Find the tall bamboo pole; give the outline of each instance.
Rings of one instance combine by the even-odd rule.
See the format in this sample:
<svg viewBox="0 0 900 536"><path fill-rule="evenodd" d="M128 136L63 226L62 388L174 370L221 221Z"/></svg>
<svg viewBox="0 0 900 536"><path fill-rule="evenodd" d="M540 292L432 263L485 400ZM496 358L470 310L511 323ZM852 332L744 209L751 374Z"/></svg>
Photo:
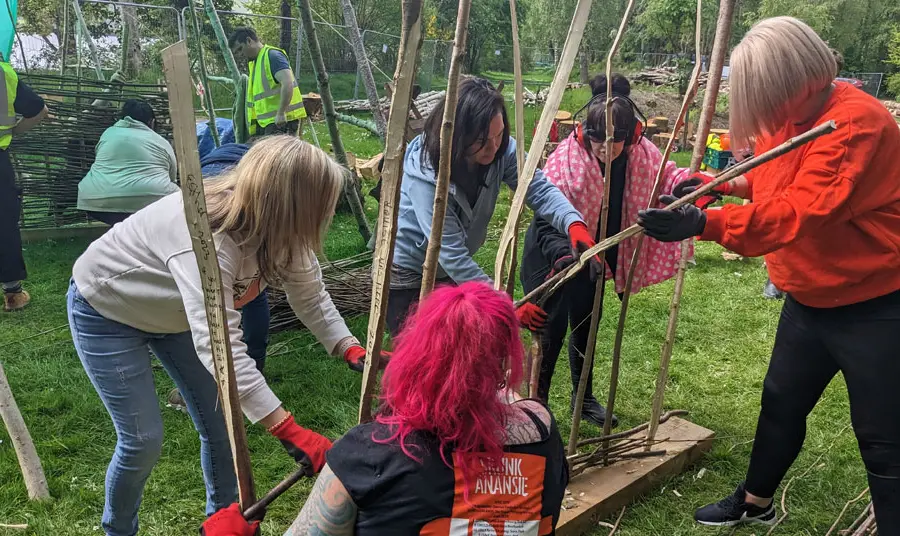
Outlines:
<svg viewBox="0 0 900 536"><path fill-rule="evenodd" d="M18 459L23 476L29 498L33 500L42 500L49 499L50 495L46 479L36 450L33 441L14 398L2 365L0 363L0 415L6 427Z"/></svg>
<svg viewBox="0 0 900 536"><path fill-rule="evenodd" d="M569 75L573 67L589 16L593 0L578 0L558 66L530 147L530 151L522 168L518 169L519 174L517 187L499 245L495 266L495 288L500 289L507 280L502 272L509 262L508 258L515 255L514 238L518 233L519 220L524 207L526 193L540 161L550 130L568 82Z"/></svg>
<svg viewBox="0 0 900 536"><path fill-rule="evenodd" d="M350 0L340 0L345 22L348 32L357 64L357 69L360 74L375 121L380 138L384 139L386 124L380 104L376 84L358 25L354 8Z"/></svg>
<svg viewBox="0 0 900 536"><path fill-rule="evenodd" d="M256 501L244 422L240 407L229 337L220 269L208 216L198 151L193 106L193 92L186 41L179 41L162 51L174 140L184 200L185 217L190 231L192 245L201 278L215 377L233 455L241 508L245 509Z"/></svg>
<svg viewBox="0 0 900 536"><path fill-rule="evenodd" d="M514 96L515 102L514 115L516 138L516 154L517 170L520 174L524 168L525 158L524 95L524 91L521 60L521 55L516 0L509 0L511 20L513 51L514 83ZM515 287L517 255L516 256L518 233L513 236L511 248L514 253L509 258L506 285L506 290L511 296ZM540 364L540 344L532 344L532 357ZM536 333L533 337L539 337Z"/></svg>
<svg viewBox="0 0 900 536"><path fill-rule="evenodd" d="M247 76L241 74L230 48L215 6L212 0L203 0L205 12L218 42L219 48L233 83L235 98L233 106L233 121L235 133L235 141L239 143L245 143L249 136L246 115L246 106Z"/></svg>
<svg viewBox="0 0 900 536"><path fill-rule="evenodd" d="M690 168L691 174L698 170L706 149L706 141L715 111L726 51L730 37L733 16L734 0L720 0L719 11L707 85L695 140ZM670 305L670 313L665 338L661 349L660 366L651 408L651 419L647 437L652 443L658 428L658 419L663 407L665 391L676 331L690 241L682 242L680 258L675 280L675 286ZM698 46L697 65L699 71L700 59L700 52ZM700 13L698 4L698 18Z"/></svg>
<svg viewBox="0 0 900 536"><path fill-rule="evenodd" d="M193 0L191 0L191 4L188 9L190 15L192 30L194 34L196 42L196 49L200 78L204 93L204 99L208 114L210 133L216 147L220 147L220 141L217 127L212 94L202 46L202 36L201 29L193 4Z"/></svg>
<svg viewBox="0 0 900 536"><path fill-rule="evenodd" d="M465 57L468 25L471 0L459 0L453 51L448 78L440 137L440 158L437 172L433 211L432 225L424 263L420 299L424 299L433 289L437 272L447 205L452 159L452 142L458 97L458 90L461 67Z"/></svg>
<svg viewBox="0 0 900 536"><path fill-rule="evenodd" d="M568 455L574 454L577 449L577 442L584 399L596 349L596 341L605 285L606 265L605 259L596 283L586 352L584 356L581 374L577 388L573 411L568 448ZM606 174L599 226L599 235L601 239L606 238L608 223L609 200L611 183L610 174L612 164L609 158L612 154L612 147L614 140L614 125L612 119L612 60L617 52L634 5L634 0L629 0L607 58L606 65L606 74L607 82L605 107L606 127L605 152L608 161L605 168ZM607 417L604 424L605 435L608 435L612 417L612 408L608 408ZM618 375L618 363L613 362L612 375Z"/></svg>
<svg viewBox="0 0 900 536"><path fill-rule="evenodd" d="M298 5L310 53L325 116L328 127L335 159L343 166L349 170L348 161L339 130L333 98L330 89L329 76L325 67L323 56L312 17L312 12L309 0L298 0ZM356 220L359 231L364 240L368 241L371 236L371 231L363 209L362 200L353 178L355 174L351 169L344 183L344 193L350 208Z"/></svg>
<svg viewBox="0 0 900 536"><path fill-rule="evenodd" d="M359 422L365 422L371 419L374 388L377 381L390 284L390 268L392 263L397 223L403 160L406 147L406 132L419 53L423 37L422 24L422 0L403 0L402 9L403 14L400 47L397 66L394 74L390 113L386 134L381 198L375 248L373 260L373 278L372 297L366 343L367 357L364 370L359 411Z"/></svg>
<svg viewBox="0 0 900 536"><path fill-rule="evenodd" d="M822 136L831 133L837 128L833 121L829 121L793 138L770 150L743 161L716 176L711 182L666 206L665 210L674 210L685 205L693 203L704 196L712 194L715 188L766 163ZM579 272L586 267L591 257L605 251L629 238L641 234L642 228L637 223L620 232L598 243L581 254L575 263L549 279L514 304L516 308L527 302L551 295Z"/></svg>
<svg viewBox="0 0 900 536"><path fill-rule="evenodd" d="M90 34L82 13L79 0L72 0L73 12L76 18L76 30L80 31L83 40L87 42L94 64L95 73L99 81L105 80L100 62L98 50Z"/></svg>

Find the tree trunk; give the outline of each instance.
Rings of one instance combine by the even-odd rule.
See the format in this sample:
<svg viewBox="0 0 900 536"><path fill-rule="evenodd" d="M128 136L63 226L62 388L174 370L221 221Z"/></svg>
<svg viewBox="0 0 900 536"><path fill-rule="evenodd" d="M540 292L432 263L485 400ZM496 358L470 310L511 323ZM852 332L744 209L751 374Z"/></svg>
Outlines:
<svg viewBox="0 0 900 536"><path fill-rule="evenodd" d="M122 21L122 54L120 70L127 80L134 80L142 70L141 41L141 34L135 6L120 5Z"/></svg>
<svg viewBox="0 0 900 536"><path fill-rule="evenodd" d="M291 10L291 6L288 0L282 0L280 8L281 22L280 42L279 47L287 53L290 49L293 40Z"/></svg>
<svg viewBox="0 0 900 536"><path fill-rule="evenodd" d="M305 32L325 116L336 160L345 167L349 167L346 154L338 128L338 123L328 76L314 24L309 0L298 0L298 5L303 26ZM359 231L365 241L370 239L371 231L363 209L361 195L356 185L355 174L351 171L349 178L345 182L345 196L358 225Z"/></svg>
<svg viewBox="0 0 900 536"><path fill-rule="evenodd" d="M589 60L586 49L582 48L580 55L580 59L579 63L580 67L580 82L583 84L588 84L590 76L589 69Z"/></svg>
<svg viewBox="0 0 900 536"><path fill-rule="evenodd" d="M0 416L5 424L20 464L29 498L33 500L42 500L51 498L44 473L30 434L25 424L14 398L3 368L0 363Z"/></svg>
<svg viewBox="0 0 900 536"><path fill-rule="evenodd" d="M386 124L379 101L376 84L364 46L363 39L359 30L355 12L350 0L340 0L345 22L356 60L358 70L362 79L380 137L384 139Z"/></svg>

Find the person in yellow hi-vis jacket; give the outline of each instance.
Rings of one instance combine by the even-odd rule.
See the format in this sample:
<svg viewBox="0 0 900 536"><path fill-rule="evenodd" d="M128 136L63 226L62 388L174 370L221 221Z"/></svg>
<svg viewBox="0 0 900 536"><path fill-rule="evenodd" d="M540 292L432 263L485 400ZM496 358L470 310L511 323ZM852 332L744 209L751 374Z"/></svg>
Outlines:
<svg viewBox="0 0 900 536"><path fill-rule="evenodd" d="M296 135L302 134L302 121L306 116L301 93L284 51L262 43L253 29L248 27L238 27L229 38L229 46L236 59L242 59L248 63L248 81L246 97L248 132L250 136L260 136L280 133Z"/></svg>

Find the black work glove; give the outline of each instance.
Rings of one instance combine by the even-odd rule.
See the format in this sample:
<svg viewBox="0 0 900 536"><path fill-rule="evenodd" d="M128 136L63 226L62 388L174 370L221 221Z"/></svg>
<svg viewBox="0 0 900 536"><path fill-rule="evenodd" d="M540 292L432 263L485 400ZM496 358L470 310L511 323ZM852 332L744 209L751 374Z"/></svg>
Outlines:
<svg viewBox="0 0 900 536"><path fill-rule="evenodd" d="M706 222L706 214L694 205L688 204L673 210L659 209L640 210L638 214L638 224L642 226L647 235L662 242L677 242L700 235L704 230ZM670 195L664 195L659 198L659 202L665 205L673 203L677 198Z"/></svg>
<svg viewBox="0 0 900 536"><path fill-rule="evenodd" d="M569 254L559 257L553 264L551 270L548 275L547 278L548 280L560 272L564 271L567 268L576 262L576 258L573 254Z"/></svg>

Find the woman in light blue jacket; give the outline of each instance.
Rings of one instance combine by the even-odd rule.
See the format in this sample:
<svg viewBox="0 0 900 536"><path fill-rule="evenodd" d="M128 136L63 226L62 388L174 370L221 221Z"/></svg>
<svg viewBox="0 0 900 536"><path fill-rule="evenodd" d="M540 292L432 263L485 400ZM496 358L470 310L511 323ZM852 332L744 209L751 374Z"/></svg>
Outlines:
<svg viewBox="0 0 900 536"><path fill-rule="evenodd" d="M502 182L515 191L518 175L514 141L511 137L503 96L488 81L480 78L466 78L460 85L452 147L451 181L439 259L438 283L461 284L468 281L491 281L473 257L485 242L489 223L494 213ZM398 333L409 309L418 299L424 261L431 229L438 162L440 157L439 142L444 106L443 102L433 110L426 123L424 133L410 142L405 155L397 235L393 260L387 322L392 334ZM528 187L526 203L538 215L569 236L574 250L582 251L594 245L581 216L559 190L538 171ZM546 314L532 303L518 309L517 314L524 327L534 330L542 327Z"/></svg>

